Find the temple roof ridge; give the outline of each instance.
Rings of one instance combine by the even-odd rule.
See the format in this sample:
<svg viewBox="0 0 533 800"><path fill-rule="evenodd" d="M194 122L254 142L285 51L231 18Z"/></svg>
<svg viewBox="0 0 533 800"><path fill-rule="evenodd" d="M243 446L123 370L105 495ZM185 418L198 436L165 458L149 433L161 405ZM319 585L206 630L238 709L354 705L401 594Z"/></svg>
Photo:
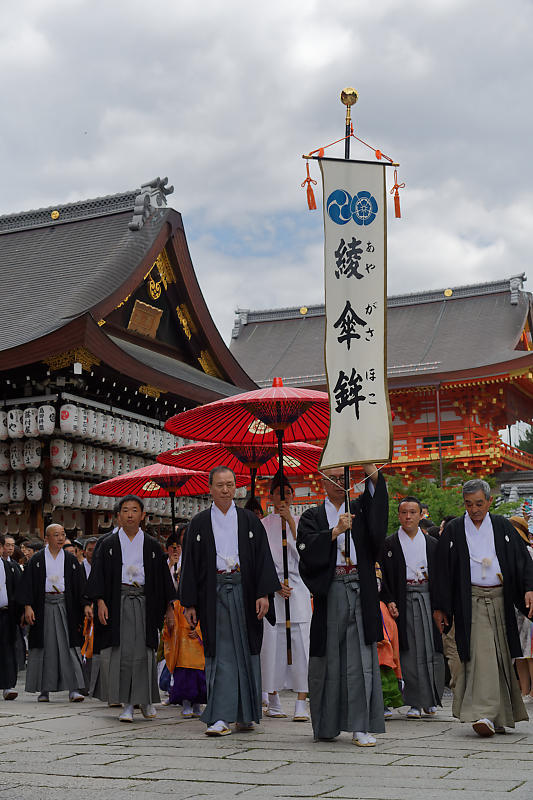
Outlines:
<svg viewBox="0 0 533 800"><path fill-rule="evenodd" d="M173 186L167 187L168 178L157 178L142 184L138 189L65 203L61 203L40 208L8 214L0 215L0 235L91 219L113 214L136 211L132 219L131 230L139 230L151 210L167 206L166 196L173 191ZM143 220L139 226L140 216Z"/></svg>
<svg viewBox="0 0 533 800"><path fill-rule="evenodd" d="M509 277L480 283L394 295L390 295L387 299L388 308L451 300L505 292L510 292L510 304L515 305L518 301L518 293L523 290L523 284L527 279L524 271ZM324 304L315 304L307 306L296 306L254 310L237 308L235 312L235 321L232 333L232 338L237 338L243 326L249 323L253 323L309 317L323 316L325 311Z"/></svg>

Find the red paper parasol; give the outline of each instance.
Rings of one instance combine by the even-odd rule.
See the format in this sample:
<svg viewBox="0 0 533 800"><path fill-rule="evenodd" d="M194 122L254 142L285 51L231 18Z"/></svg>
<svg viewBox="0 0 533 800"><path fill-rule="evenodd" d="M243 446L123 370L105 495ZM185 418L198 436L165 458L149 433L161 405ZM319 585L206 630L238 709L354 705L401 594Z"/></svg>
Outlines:
<svg viewBox="0 0 533 800"><path fill-rule="evenodd" d="M156 498L170 496L173 531L175 527L175 519L174 500L175 496L188 496L209 493L208 475L204 472L196 471L156 463L107 480L97 484L90 489L90 494L112 497L121 497L130 494L134 494L142 498ZM248 480L240 476L236 485L241 486L248 484Z"/></svg>
<svg viewBox="0 0 533 800"><path fill-rule="evenodd" d="M167 421L165 429L175 435L200 441L248 444L272 444L278 441L278 431L282 432L285 442L310 441L327 438L329 426L329 399L327 393L283 386L280 378L275 378L271 387L240 394L191 409L174 416Z"/></svg>
<svg viewBox="0 0 533 800"><path fill-rule="evenodd" d="M197 443L161 453L157 458L158 462L182 468L209 471L213 466L223 464L230 468L238 475L250 472L252 484L251 495L255 495L255 476L272 476L279 470L278 445L262 445L203 443ZM285 473L292 475L317 472L321 448L305 443L290 443L285 446L283 452L283 468Z"/></svg>
<svg viewBox="0 0 533 800"><path fill-rule="evenodd" d="M280 496L284 500L283 463L283 442L299 442L326 438L328 434L330 413L328 393L283 386L281 378L274 378L272 387L240 394L183 412L169 419L164 428L175 435L202 441L213 441L231 444L251 444L260 445L278 443L279 470L281 479ZM290 614L289 599L285 600L288 665L292 664ZM288 587L288 562L285 521L282 518L282 543L284 574L284 582Z"/></svg>

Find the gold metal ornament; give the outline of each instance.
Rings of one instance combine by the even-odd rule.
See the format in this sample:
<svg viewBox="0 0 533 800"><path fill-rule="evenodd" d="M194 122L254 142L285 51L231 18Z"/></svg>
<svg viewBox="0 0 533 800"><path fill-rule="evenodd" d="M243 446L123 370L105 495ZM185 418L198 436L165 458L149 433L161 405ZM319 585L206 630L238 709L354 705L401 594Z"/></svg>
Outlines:
<svg viewBox="0 0 533 800"><path fill-rule="evenodd" d="M354 88L350 87L346 87L341 91L340 98L342 103L349 108L357 102L358 98L358 92Z"/></svg>

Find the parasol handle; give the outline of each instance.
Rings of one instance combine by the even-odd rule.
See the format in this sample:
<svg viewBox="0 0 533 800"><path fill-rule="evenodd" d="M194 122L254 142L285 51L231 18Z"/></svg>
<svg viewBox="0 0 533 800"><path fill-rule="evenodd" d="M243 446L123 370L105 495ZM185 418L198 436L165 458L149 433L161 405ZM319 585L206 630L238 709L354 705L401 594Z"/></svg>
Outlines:
<svg viewBox="0 0 533 800"><path fill-rule="evenodd" d="M281 526L283 566L284 582L285 586L289 587L288 562L288 558L286 520L281 517ZM284 502L285 496L283 462L283 430L276 430L278 445L278 456L280 480L280 500ZM286 628L287 656L287 664L292 666L292 645L291 632L290 609L290 600L286 597L285 602Z"/></svg>

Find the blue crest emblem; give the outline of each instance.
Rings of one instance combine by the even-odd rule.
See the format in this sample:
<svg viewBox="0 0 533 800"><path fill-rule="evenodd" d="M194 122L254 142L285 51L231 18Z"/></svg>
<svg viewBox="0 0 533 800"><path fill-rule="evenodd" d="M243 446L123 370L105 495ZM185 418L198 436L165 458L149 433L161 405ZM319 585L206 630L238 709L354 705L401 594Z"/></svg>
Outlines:
<svg viewBox="0 0 533 800"><path fill-rule="evenodd" d="M352 199L350 194L344 190L340 189L336 189L330 194L327 200L326 206L328 215L336 224L343 225L350 221L352 217L351 206Z"/></svg>
<svg viewBox="0 0 533 800"><path fill-rule="evenodd" d="M378 210L378 205L376 200L370 192L366 190L361 190L352 197L350 193L342 189L335 189L328 197L326 203L326 208L328 215L332 221L342 226L352 220L359 225L369 225L375 220Z"/></svg>
<svg viewBox="0 0 533 800"><path fill-rule="evenodd" d="M358 225L370 225L374 220L378 210L378 205L374 197L368 191L364 190L357 193L352 199L350 208L353 219Z"/></svg>

